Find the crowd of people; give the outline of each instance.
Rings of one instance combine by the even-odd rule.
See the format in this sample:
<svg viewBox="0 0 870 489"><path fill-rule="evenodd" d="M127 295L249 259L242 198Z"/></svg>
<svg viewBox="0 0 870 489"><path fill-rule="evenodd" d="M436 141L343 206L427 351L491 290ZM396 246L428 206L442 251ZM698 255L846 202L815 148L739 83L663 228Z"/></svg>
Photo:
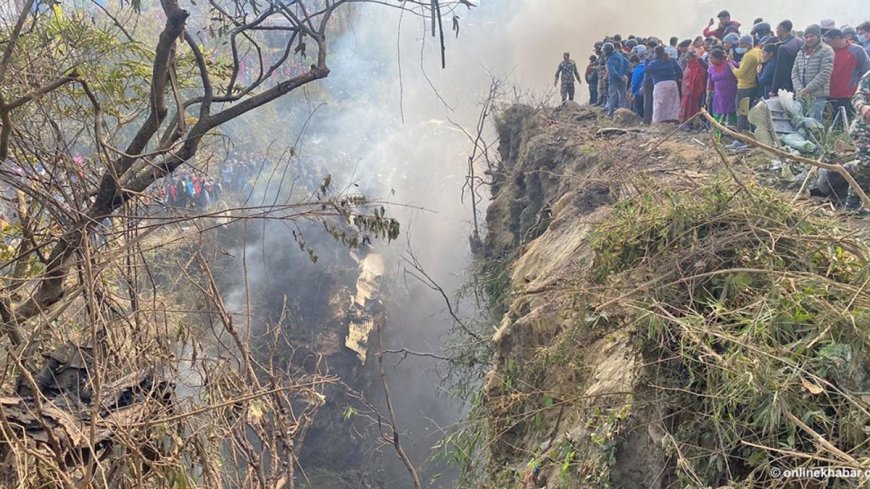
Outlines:
<svg viewBox="0 0 870 489"><path fill-rule="evenodd" d="M244 201L250 196L254 189L253 179L257 170L252 158L247 158L243 156L237 156L227 160L220 168L218 178L213 178L207 175L201 176L185 173L176 173L165 178L162 186L157 189L156 199L163 205L177 209L192 208L206 209L214 202L221 201L225 195L241 195Z"/></svg>
<svg viewBox="0 0 870 489"><path fill-rule="evenodd" d="M821 123L845 115L844 125L853 120L851 132L859 151L859 160L846 168L862 182L870 183L870 54L870 20L856 26L838 26L834 20L826 19L797 33L791 20L783 20L774 26L759 17L748 30L727 11L722 11L693 39L644 37L612 35L595 44L583 79L568 52L557 68L556 83L561 82L561 101L574 100L576 82L585 81L589 86L590 104L602 107L610 117L619 109L632 109L646 124L661 123L683 124L686 130L705 128L695 117L704 108L718 121L740 132L750 132L753 128L749 118L751 108L760 100L778 97L783 91L791 93L811 117ZM857 198L852 191L846 203L851 208L861 207ZM729 147L739 150L746 145L735 140Z"/></svg>

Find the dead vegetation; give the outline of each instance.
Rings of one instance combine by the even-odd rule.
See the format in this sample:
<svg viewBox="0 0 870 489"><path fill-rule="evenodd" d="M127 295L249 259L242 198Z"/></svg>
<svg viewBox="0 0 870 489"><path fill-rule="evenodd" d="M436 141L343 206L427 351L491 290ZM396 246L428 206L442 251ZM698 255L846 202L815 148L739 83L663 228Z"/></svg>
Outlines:
<svg viewBox="0 0 870 489"><path fill-rule="evenodd" d="M294 487L298 472L298 455L311 422L325 401L321 391L337 379L316 369L305 371L298 362L284 361L295 349L274 323L253 333L249 323L227 309L215 285L215 278L209 266L218 251L198 234L182 238L166 229L156 235L113 234L100 252L107 257L124 248L137 251L126 260L111 261L96 275L85 272L96 257L82 263L83 291L68 298L68 309L40 337L41 344L26 343L26 347L7 356L6 388L18 376L17 391L1 398L3 487ZM120 305L132 296L138 305L133 311ZM42 353L43 359L27 358L22 352Z"/></svg>
<svg viewBox="0 0 870 489"><path fill-rule="evenodd" d="M660 416L661 442L678 487L717 486L733 483L751 487L787 487L790 483L771 476L771 469L829 466L863 469L868 463L866 426L870 426L870 406L862 395L867 389L867 339L870 326L870 272L866 263L867 246L806 208L793 206L768 190L719 182L688 194L646 194L616 205L612 225L604 226L595 244L596 261L590 280L614 287L595 312L619 311L635 328L647 367L643 381ZM853 487L854 481L842 480L833 487Z"/></svg>
<svg viewBox="0 0 870 489"><path fill-rule="evenodd" d="M827 208L757 185L755 172L738 161L722 162L711 141L699 136L650 131L599 136L584 121L585 110L568 108L554 111L513 108L499 118L503 174L488 216L490 250L516 250L508 286L505 317L495 337L496 351L479 412L481 458L470 464L470 480L487 487L570 487L857 487L854 478L823 481L778 479L775 470L805 467L867 468L868 458L867 340L870 321L868 249L854 223L832 219ZM538 179L540 196L553 212L542 229L531 232L515 200L529 197L531 179ZM595 188L608 189L606 199L588 199Z"/></svg>
<svg viewBox="0 0 870 489"><path fill-rule="evenodd" d="M308 0L264 5L242 1L177 2L53 3L23 0L4 9L0 66L0 350L0 486L51 488L231 487L291 489L306 477L298 459L315 416L325 403L323 389L336 381L316 353L305 352L282 331L284 317L264 321L251 297L244 242L237 276L242 298L225 298L218 284L222 271L215 266L228 251L208 242L218 228L276 221L290 229L292 245L316 261L317 254L299 233L299 221L314 222L343 245L354 248L377 238L396 239L400 225L366 197L332 192L329 176L300 197L288 175L291 164L282 157L271 170L260 204L237 198L177 212L160 193L168 175L215 179L232 143L257 140L245 119L254 111L264 127L293 120L263 111L291 93L329 76L333 41L359 19L352 14L361 2ZM463 5L452 0L365 1L434 21ZM298 148L288 147L285 152L294 158Z"/></svg>

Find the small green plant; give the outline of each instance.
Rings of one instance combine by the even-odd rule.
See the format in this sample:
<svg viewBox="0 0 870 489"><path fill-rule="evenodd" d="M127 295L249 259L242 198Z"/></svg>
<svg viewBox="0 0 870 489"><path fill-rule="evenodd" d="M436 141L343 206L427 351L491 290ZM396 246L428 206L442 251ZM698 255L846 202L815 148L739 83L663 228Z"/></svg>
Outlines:
<svg viewBox="0 0 870 489"><path fill-rule="evenodd" d="M488 300L490 308L496 317L501 316L506 310L511 291L510 286L510 268L513 263L514 255L507 255L500 258L487 260L486 264L483 266L481 275L485 293Z"/></svg>
<svg viewBox="0 0 870 489"><path fill-rule="evenodd" d="M358 415L358 414L357 410L353 407L351 406L347 406L344 410L342 414L342 418L346 421L348 421L354 417Z"/></svg>
<svg viewBox="0 0 870 489"><path fill-rule="evenodd" d="M562 486L567 488L571 482L572 476L572 470L574 466L574 460L576 455L576 451L573 446L566 442L563 445L560 450L560 454L561 464L559 473Z"/></svg>

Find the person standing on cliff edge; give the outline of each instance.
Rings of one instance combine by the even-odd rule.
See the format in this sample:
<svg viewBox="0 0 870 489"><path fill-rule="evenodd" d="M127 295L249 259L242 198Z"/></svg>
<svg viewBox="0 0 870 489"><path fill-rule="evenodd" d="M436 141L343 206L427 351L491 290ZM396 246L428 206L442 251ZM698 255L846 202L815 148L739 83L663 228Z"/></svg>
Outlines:
<svg viewBox="0 0 870 489"><path fill-rule="evenodd" d="M555 76L554 87L558 84L561 78L561 87L560 91L563 104L567 100L573 101L575 92L574 80L576 79L578 83L582 83L576 64L570 57L570 53L565 52L563 56L563 60L558 66Z"/></svg>
<svg viewBox="0 0 870 489"><path fill-rule="evenodd" d="M629 60L617 49L615 44L608 42L603 45L602 50L606 65L607 71L608 96L605 110L608 116L612 118L617 108L628 108L627 93L628 79L631 69Z"/></svg>
<svg viewBox="0 0 870 489"><path fill-rule="evenodd" d="M870 191L870 71L863 75L853 101L853 106L856 117L850 132L854 143L857 147L859 152L858 161L853 163L844 165L865 192ZM863 205L862 201L852 188L850 187L846 203L846 208L853 211L862 209ZM864 214L870 210L863 208Z"/></svg>
<svg viewBox="0 0 870 489"><path fill-rule="evenodd" d="M590 97L590 105L597 105L599 97L598 88L598 72L597 68L598 58L595 54L589 57L589 64L586 69L585 76L586 81L589 87Z"/></svg>

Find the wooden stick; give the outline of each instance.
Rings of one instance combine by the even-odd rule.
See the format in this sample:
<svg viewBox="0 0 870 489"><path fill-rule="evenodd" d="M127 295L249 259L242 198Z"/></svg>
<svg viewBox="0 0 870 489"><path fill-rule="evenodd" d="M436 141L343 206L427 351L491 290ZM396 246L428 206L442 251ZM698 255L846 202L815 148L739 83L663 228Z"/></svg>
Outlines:
<svg viewBox="0 0 870 489"><path fill-rule="evenodd" d="M766 145L756 141L753 137L735 132L729 129L717 121L704 109L700 112L706 120L715 128L725 134L744 143L774 154L784 159L790 160L835 172L840 175L848 182L850 186L861 199L864 207L870 211L870 199L847 170L840 165L831 164L799 156L793 155L783 150Z"/></svg>
<svg viewBox="0 0 870 489"><path fill-rule="evenodd" d="M865 468L862 464L858 462L855 458L836 447L828 441L821 435L803 422L786 409L784 409L783 414L793 423L805 432L813 437L817 444L850 465L850 467L862 469Z"/></svg>
<svg viewBox="0 0 870 489"><path fill-rule="evenodd" d="M807 174L799 190L793 199L791 204L794 204L804 192L809 181L817 172L818 168L814 167Z"/></svg>

